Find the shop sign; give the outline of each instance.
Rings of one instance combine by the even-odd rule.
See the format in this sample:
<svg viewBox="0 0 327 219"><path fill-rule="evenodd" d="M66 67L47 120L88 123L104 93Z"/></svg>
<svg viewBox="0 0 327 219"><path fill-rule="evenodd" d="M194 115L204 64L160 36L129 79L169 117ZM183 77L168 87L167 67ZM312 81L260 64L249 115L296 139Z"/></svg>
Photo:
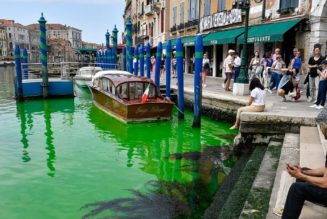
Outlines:
<svg viewBox="0 0 327 219"><path fill-rule="evenodd" d="M252 43L265 42L269 42L271 41L271 37L270 35L266 35L266 36L250 37L248 39L248 43Z"/></svg>
<svg viewBox="0 0 327 219"><path fill-rule="evenodd" d="M215 14L209 16L203 17L200 20L200 32L202 32L208 29L224 26L230 25L231 24L238 23L242 22L242 13L241 9L232 9L231 11L227 11L219 12Z"/></svg>

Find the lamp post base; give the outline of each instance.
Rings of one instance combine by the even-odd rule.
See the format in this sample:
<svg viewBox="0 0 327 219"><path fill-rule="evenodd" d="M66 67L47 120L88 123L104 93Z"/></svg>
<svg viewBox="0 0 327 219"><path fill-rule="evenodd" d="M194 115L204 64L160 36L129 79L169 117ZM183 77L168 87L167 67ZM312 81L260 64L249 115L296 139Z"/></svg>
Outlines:
<svg viewBox="0 0 327 219"><path fill-rule="evenodd" d="M237 83L237 82L233 84L233 95L238 96L245 96L249 95L249 84L247 83L243 84L245 83Z"/></svg>

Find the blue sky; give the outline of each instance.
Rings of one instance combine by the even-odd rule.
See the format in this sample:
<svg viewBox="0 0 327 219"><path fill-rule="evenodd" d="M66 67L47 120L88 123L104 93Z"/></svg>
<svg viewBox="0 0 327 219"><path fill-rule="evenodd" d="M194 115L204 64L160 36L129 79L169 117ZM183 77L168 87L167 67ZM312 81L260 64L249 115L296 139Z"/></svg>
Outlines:
<svg viewBox="0 0 327 219"><path fill-rule="evenodd" d="M119 33L119 43L123 29L123 17L125 2L124 0L0 0L1 9L0 18L12 19L19 23L21 23L25 25L38 22L37 21L43 11L44 16L48 23L60 23L75 27L82 30L82 39L85 41L99 43L105 43L105 34L108 28L110 32L110 34L116 23Z"/></svg>

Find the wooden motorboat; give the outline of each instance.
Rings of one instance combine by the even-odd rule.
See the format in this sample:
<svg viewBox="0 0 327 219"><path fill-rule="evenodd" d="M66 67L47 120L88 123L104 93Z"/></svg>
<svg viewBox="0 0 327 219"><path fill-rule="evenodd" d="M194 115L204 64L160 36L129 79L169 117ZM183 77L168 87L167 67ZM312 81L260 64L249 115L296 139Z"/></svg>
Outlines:
<svg viewBox="0 0 327 219"><path fill-rule="evenodd" d="M174 103L170 100L163 98L160 94L159 90L156 86L153 81L144 77L137 77L125 71L110 70L108 71L103 71L99 72L93 77L91 85L89 87L91 91L94 104L101 109L109 114L122 121L128 123L144 122L149 121L168 120L171 118L172 110Z"/></svg>
<svg viewBox="0 0 327 219"><path fill-rule="evenodd" d="M86 87L91 84L92 77L98 72L103 70L102 69L101 67L95 67L89 66L87 67L83 67L78 70L75 77L74 78L75 83L78 85L82 87Z"/></svg>

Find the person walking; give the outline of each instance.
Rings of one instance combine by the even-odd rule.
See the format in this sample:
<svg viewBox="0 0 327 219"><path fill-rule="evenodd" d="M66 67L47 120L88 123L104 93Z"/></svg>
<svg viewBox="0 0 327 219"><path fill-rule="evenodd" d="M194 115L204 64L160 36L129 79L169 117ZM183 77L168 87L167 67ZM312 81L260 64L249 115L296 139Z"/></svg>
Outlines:
<svg viewBox="0 0 327 219"><path fill-rule="evenodd" d="M321 64L324 59L321 54L321 46L319 45L315 45L314 48L314 56L311 57L308 62L309 74L308 79L309 77L309 84L308 84L310 89L309 94L307 101L310 102L311 102L316 99L318 89L319 81L319 76L317 72L317 70Z"/></svg>
<svg viewBox="0 0 327 219"><path fill-rule="evenodd" d="M309 107L314 107L317 109L323 109L326 101L327 83L327 60L323 60L325 61L322 61L323 69L321 72L318 68L317 72L320 77L319 87L317 99L314 105L313 105Z"/></svg>
<svg viewBox="0 0 327 219"><path fill-rule="evenodd" d="M204 88L207 87L206 80L207 75L210 69L210 61L208 57L208 55L209 54L205 53L203 59L203 63L202 67L203 65L202 74L202 85Z"/></svg>
<svg viewBox="0 0 327 219"><path fill-rule="evenodd" d="M250 92L250 97L248 102L246 106L238 109L235 123L234 124L230 129L231 130L239 128L240 124L240 117L242 112L263 112L265 108L266 98L266 93L263 86L258 78L253 78L250 83L249 87L251 94Z"/></svg>
<svg viewBox="0 0 327 219"><path fill-rule="evenodd" d="M233 56L235 52L235 51L231 49L228 51L228 55L224 61L224 66L226 78L225 77L224 85L225 91L231 91L229 87L230 87L230 83L233 76L234 59Z"/></svg>

